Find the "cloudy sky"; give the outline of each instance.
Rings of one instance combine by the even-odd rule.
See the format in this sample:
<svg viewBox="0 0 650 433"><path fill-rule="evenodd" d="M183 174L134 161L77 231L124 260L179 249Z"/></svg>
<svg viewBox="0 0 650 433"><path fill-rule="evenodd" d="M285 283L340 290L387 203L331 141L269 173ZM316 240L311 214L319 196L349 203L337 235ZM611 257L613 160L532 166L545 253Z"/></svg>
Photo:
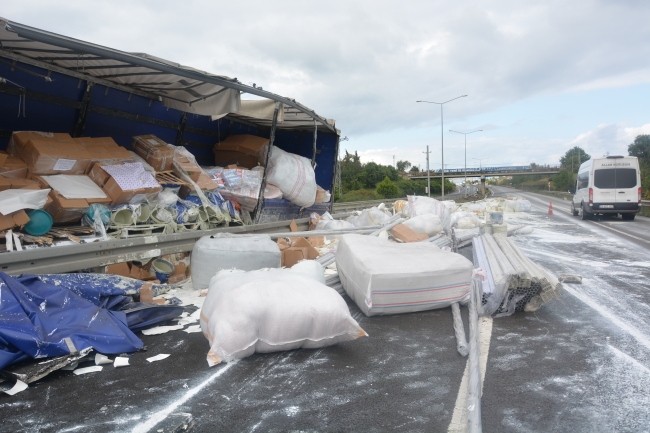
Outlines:
<svg viewBox="0 0 650 433"><path fill-rule="evenodd" d="M447 131L484 130L467 136L467 166L486 165L554 164L568 148L579 144L591 155L626 154L628 144L640 133L650 134L650 2L641 0L514 1L335 1L322 2L290 1L122 1L27 0L3 4L0 17L126 51L144 52L215 73L235 77L247 84L255 83L267 90L296 99L326 117L336 119L337 126L348 139L341 148L359 152L363 160L391 164L394 156L425 167L425 145L430 145L432 169L441 167L441 130L439 105L416 103L419 99L440 102L465 94L469 95L444 105L444 137L445 163L449 169L464 167L464 136Z"/></svg>

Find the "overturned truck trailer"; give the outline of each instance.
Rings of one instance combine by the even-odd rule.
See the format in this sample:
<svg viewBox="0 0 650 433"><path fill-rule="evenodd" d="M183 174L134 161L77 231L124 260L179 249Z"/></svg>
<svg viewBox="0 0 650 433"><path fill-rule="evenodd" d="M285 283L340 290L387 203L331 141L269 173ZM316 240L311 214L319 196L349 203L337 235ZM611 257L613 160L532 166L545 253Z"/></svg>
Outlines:
<svg viewBox="0 0 650 433"><path fill-rule="evenodd" d="M315 171L316 183L324 189L333 190L340 134L333 120L324 118L294 100L243 84L236 79L215 75L142 53L129 53L56 34L0 18L0 150L6 150L13 131L38 131L69 134L73 137L110 137L121 146L130 150L133 136L152 134L166 142L187 149L202 166L215 166L215 146L232 137L246 134L268 139L268 149L275 147L309 159ZM251 215L253 221L259 223L289 220L306 216L312 211L323 212L331 209L332 201L304 208L283 199L264 198L267 169L264 176L255 208ZM255 95L256 100L241 100L243 94ZM268 156L262 165L267 168Z"/></svg>

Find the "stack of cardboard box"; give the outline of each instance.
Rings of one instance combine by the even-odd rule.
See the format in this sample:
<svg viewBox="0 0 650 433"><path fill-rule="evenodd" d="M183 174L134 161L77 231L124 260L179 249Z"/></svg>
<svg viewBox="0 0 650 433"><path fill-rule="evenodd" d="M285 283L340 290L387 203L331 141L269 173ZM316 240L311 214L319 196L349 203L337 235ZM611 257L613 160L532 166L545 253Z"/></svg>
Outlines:
<svg viewBox="0 0 650 433"><path fill-rule="evenodd" d="M154 170L158 172L171 170L174 157L174 149L162 140L154 135L133 136L132 145L133 151L147 162Z"/></svg>
<svg viewBox="0 0 650 433"><path fill-rule="evenodd" d="M97 203L106 205L111 203L110 197L102 198L78 198L70 199L63 196L59 191L52 189L49 194L52 201L45 205L44 209L52 216L54 223L72 223L80 221L90 204ZM44 177L34 175L33 179L37 181L41 189L52 188ZM85 175L78 175L81 177L88 177Z"/></svg>
<svg viewBox="0 0 650 433"><path fill-rule="evenodd" d="M232 135L220 142L215 144L213 150L215 157L215 165L225 167L229 165L234 164L241 168L251 169L259 164L264 165L265 163L266 152L269 143L269 139L246 134L240 135Z"/></svg>

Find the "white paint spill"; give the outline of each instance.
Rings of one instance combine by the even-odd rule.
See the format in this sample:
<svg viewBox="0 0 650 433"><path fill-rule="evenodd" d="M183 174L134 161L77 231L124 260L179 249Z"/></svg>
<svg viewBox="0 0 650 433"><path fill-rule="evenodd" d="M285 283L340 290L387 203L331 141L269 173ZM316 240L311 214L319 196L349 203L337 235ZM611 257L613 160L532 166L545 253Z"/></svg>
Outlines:
<svg viewBox="0 0 650 433"><path fill-rule="evenodd" d="M165 408L152 414L146 421L137 425L133 428L132 433L147 433L160 422L169 416L174 411L197 394L204 388L227 371L237 363L237 360L229 363L218 371L209 377L203 382L195 387L186 392L183 396Z"/></svg>
<svg viewBox="0 0 650 433"><path fill-rule="evenodd" d="M285 407L284 411L286 414L288 416L292 417L296 415L300 410L300 408L296 406L290 406L286 408Z"/></svg>
<svg viewBox="0 0 650 433"><path fill-rule="evenodd" d="M177 330L181 329L185 326L183 325L172 325L168 326L160 326L144 330L141 332L145 335L157 335L166 333L173 330Z"/></svg>
<svg viewBox="0 0 650 433"><path fill-rule="evenodd" d="M641 371L647 374L650 374L650 369L644 365L634 358L627 354L608 344L608 347L618 358L627 363L632 365Z"/></svg>

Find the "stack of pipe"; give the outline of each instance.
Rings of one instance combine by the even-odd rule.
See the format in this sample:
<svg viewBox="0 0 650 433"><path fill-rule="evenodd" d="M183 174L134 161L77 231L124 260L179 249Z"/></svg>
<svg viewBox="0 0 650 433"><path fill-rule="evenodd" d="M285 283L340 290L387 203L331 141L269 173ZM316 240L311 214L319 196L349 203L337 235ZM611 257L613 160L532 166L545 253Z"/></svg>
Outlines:
<svg viewBox="0 0 650 433"><path fill-rule="evenodd" d="M429 240L423 240L426 242L430 242L441 248L452 245L452 240L443 233L441 233L433 236L428 239Z"/></svg>
<svg viewBox="0 0 650 433"><path fill-rule="evenodd" d="M341 295L345 293L345 291L340 280L338 272L334 274L325 277L326 285L336 290Z"/></svg>
<svg viewBox="0 0 650 433"><path fill-rule="evenodd" d="M473 239L474 249L475 266L480 267L490 274L483 284L484 288L482 299L484 314L489 315L496 313L500 315L508 315L518 311L535 311L544 303L559 297L562 286L557 278L527 258L512 241L503 235L491 235L487 234Z"/></svg>

